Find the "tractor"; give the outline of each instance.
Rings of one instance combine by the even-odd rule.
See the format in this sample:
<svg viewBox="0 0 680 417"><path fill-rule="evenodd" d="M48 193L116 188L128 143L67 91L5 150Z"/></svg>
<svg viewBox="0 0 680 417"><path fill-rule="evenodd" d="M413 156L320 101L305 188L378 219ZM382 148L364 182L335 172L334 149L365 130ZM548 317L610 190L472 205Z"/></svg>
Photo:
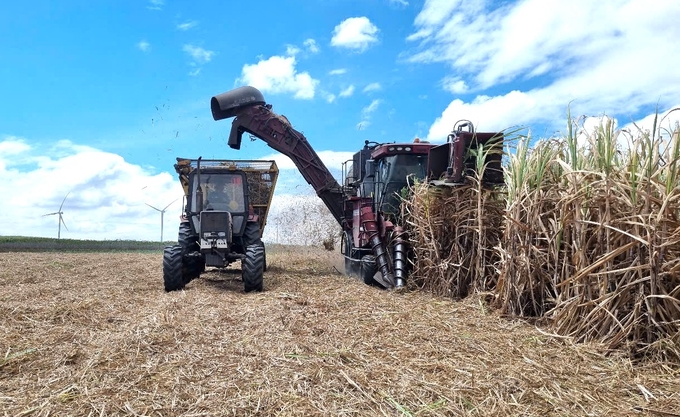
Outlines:
<svg viewBox="0 0 680 417"><path fill-rule="evenodd" d="M275 161L235 160L212 160L178 158L174 166L184 190L184 201L177 244L164 248L163 269L164 289L169 292L182 289L192 280L199 277L206 267L224 268L237 261L241 262L242 278L245 292L263 291L263 274L266 269L266 256L265 247L261 239L278 175L278 168Z"/></svg>

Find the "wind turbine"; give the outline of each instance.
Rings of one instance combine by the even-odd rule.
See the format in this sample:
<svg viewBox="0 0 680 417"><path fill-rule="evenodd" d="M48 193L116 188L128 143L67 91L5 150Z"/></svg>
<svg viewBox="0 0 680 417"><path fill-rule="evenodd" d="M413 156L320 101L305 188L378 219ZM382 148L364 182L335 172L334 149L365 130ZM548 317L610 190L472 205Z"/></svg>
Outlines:
<svg viewBox="0 0 680 417"><path fill-rule="evenodd" d="M65 201L66 199L70 193L70 191L69 191L62 201L58 211L56 212L50 213L43 215L43 217L53 215L58 215L58 239L60 239L61 224L62 226L62 223L67 231L68 231L68 229L63 220L63 213L62 209Z"/></svg>
<svg viewBox="0 0 680 417"><path fill-rule="evenodd" d="M160 241L162 244L163 240L163 232L164 218L164 214L168 207L178 200L180 198L177 198L170 203L164 208L162 210L155 207L147 203L144 203L148 206L155 210L159 211L161 215L161 236Z"/></svg>

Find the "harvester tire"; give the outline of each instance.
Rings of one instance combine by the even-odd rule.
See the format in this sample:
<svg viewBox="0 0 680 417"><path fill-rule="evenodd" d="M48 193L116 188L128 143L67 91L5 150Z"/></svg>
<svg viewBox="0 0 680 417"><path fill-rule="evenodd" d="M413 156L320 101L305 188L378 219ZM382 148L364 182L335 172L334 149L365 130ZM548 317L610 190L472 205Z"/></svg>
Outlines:
<svg viewBox="0 0 680 417"><path fill-rule="evenodd" d="M263 277L265 257L264 246L260 244L247 246L244 258L242 260L242 278L244 285L244 289L247 293L252 291L261 292L263 289Z"/></svg>
<svg viewBox="0 0 680 417"><path fill-rule="evenodd" d="M345 274L351 276L358 276L360 271L359 270L360 264L358 260L354 259L355 253L356 252L354 248L352 239L351 232L346 232L342 234L341 245L341 251L344 258Z"/></svg>
<svg viewBox="0 0 680 417"><path fill-rule="evenodd" d="M164 247L163 262L163 271L164 287L166 292L174 291L183 289L186 283L183 277L183 263L182 259L183 255L183 248L179 245L175 245L171 246Z"/></svg>
<svg viewBox="0 0 680 417"><path fill-rule="evenodd" d="M374 279L374 276L377 271L377 266L376 257L373 255L364 255L361 260L361 277L363 281L366 285L383 287Z"/></svg>

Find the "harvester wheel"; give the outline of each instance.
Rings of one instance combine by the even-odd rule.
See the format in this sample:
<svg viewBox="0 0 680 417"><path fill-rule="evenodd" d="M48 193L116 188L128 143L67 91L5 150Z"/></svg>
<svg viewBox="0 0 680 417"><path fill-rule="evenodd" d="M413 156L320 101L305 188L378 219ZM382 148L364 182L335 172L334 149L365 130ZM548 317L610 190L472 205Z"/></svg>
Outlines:
<svg viewBox="0 0 680 417"><path fill-rule="evenodd" d="M381 286L374 278L374 276L377 271L377 264L376 259L374 255L364 255L361 260L361 277L366 285L375 286Z"/></svg>
<svg viewBox="0 0 680 417"><path fill-rule="evenodd" d="M351 233L346 231L342 236L341 243L341 252L344 257L345 273L347 275L352 275L356 276L360 274L359 268L360 264L359 264L358 260L354 259L355 254L355 250L353 245Z"/></svg>
<svg viewBox="0 0 680 417"><path fill-rule="evenodd" d="M255 291L259 292L263 290L263 277L265 257L264 246L259 244L247 246L245 255L242 261L242 279L244 283L244 288L245 292Z"/></svg>
<svg viewBox="0 0 680 417"><path fill-rule="evenodd" d="M163 271L164 287L166 292L174 291L183 289L186 283L182 275L183 265L182 259L183 253L183 248L179 245L170 246L166 247L165 246L163 258Z"/></svg>

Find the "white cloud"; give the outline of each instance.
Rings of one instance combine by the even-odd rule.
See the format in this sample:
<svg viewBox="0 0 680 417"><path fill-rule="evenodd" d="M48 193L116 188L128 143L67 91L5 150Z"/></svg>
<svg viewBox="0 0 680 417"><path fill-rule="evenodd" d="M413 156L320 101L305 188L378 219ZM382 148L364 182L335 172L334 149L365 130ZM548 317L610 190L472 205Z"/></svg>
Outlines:
<svg viewBox="0 0 680 417"><path fill-rule="evenodd" d="M286 55L291 56L297 55L300 51L300 48L294 45L287 45L286 48Z"/></svg>
<svg viewBox="0 0 680 417"><path fill-rule="evenodd" d="M381 90L382 88L381 84L377 82L376 82L369 84L362 90L364 93Z"/></svg>
<svg viewBox="0 0 680 417"><path fill-rule="evenodd" d="M127 162L119 155L80 145L64 140L51 145L33 143L25 139L5 136L0 142L0 174L4 180L0 185L0 193L5 196L5 215L0 221L0 228L2 235L57 237L58 219L54 216L42 216L57 211L65 195L69 194L62 208L64 221L69 230L61 229L61 238L90 239L119 239L158 240L160 236L160 214L149 208L145 203L162 208L175 199L181 199L169 207L164 217L164 239L171 240L176 238L181 202L182 190L178 181L169 173L152 173L142 167Z"/></svg>
<svg viewBox="0 0 680 417"><path fill-rule="evenodd" d="M145 40L138 42L137 45L136 44L137 48L144 52L146 52L150 51L151 47L150 43Z"/></svg>
<svg viewBox="0 0 680 417"><path fill-rule="evenodd" d="M207 50L201 47L195 46L191 44L185 44L183 47L183 51L187 53L196 63L200 64L204 64L211 61L215 53L214 51Z"/></svg>
<svg viewBox="0 0 680 417"><path fill-rule="evenodd" d="M326 92L322 92L322 94L325 100L329 103L333 103L336 99L336 95L331 93Z"/></svg>
<svg viewBox="0 0 680 417"><path fill-rule="evenodd" d="M199 22L195 21L188 21L177 25L176 27L177 29L182 31L186 31L197 26Z"/></svg>
<svg viewBox="0 0 680 417"><path fill-rule="evenodd" d="M295 67L296 65L296 58L292 56L285 57L281 56L273 56L265 60L261 60L256 64L251 65L247 64L243 66L241 78L238 81L244 84L253 86L265 92L280 93L293 93L295 98L304 99L310 99L314 98L316 87L320 81L312 78L307 72L298 72Z"/></svg>
<svg viewBox="0 0 680 417"><path fill-rule="evenodd" d="M539 105L534 94L529 94L518 91L512 91L506 95L493 97L485 96L479 96L470 103L466 103L459 99L453 100L431 126L427 138L435 142L444 140L458 120L465 119L471 120L478 131L496 131L524 124L528 121L543 121L566 114L566 106L560 102L556 102L549 107Z"/></svg>
<svg viewBox="0 0 680 417"><path fill-rule="evenodd" d="M370 121L366 120L362 120L361 122L357 123L356 127L359 131L367 129L370 125L371 124Z"/></svg>
<svg viewBox="0 0 680 417"><path fill-rule="evenodd" d="M361 52L365 50L370 46L378 41L377 34L379 30L367 17L352 17L343 21L334 28L333 36L331 40L331 45L333 46L346 48Z"/></svg>
<svg viewBox="0 0 680 417"><path fill-rule="evenodd" d="M305 48L308 53L315 54L321 51L313 38L308 38L303 43ZM301 48L295 45L290 45L290 44L286 46L286 55L290 56L294 56L302 52Z"/></svg>
<svg viewBox="0 0 680 417"><path fill-rule="evenodd" d="M314 39L309 38L305 40L303 44L307 49L309 52L314 53L318 53L320 50Z"/></svg>
<svg viewBox="0 0 680 417"><path fill-rule="evenodd" d="M196 76L201 72L201 68L196 68L192 70L187 74L191 76Z"/></svg>
<svg viewBox="0 0 680 417"><path fill-rule="evenodd" d="M654 127L655 117L656 119L657 135L667 138L671 135L669 134L680 126L680 101L666 111L660 111L659 114L653 113L639 120L634 121L626 120L622 120L623 128L635 134L641 131L644 132L651 132Z"/></svg>
<svg viewBox="0 0 680 417"><path fill-rule="evenodd" d="M377 110L382 101L381 99L374 99L368 106L362 109L362 114L364 118L368 118L371 114Z"/></svg>
<svg viewBox="0 0 680 417"><path fill-rule="evenodd" d="M459 77L455 76L448 76L443 79L441 83L443 88L448 91L454 94L461 94L466 93L469 89L465 81Z"/></svg>
<svg viewBox="0 0 680 417"><path fill-rule="evenodd" d="M405 0L389 0L389 3L392 4L402 6L407 6L410 4Z"/></svg>
<svg viewBox="0 0 680 417"><path fill-rule="evenodd" d="M427 0L415 21L415 31L408 39L417 44L407 56L411 62L430 63L443 63L451 67L451 75L442 81L442 88L455 94L476 92L477 98L468 101L454 100L430 128L430 139L443 138L458 118L477 119L485 126L500 128L521 124L543 123L560 128L566 124L566 108L570 103L573 114L608 114L620 119L628 118L658 103L663 111L679 101L680 95L680 55L667 52L676 49L675 41L680 35L680 29L673 19L680 14L680 2L667 0L656 2L653 8L644 0L617 0L605 2L577 0L567 3L557 0L524 0L500 3ZM508 85L535 85L527 90L509 91ZM482 94L492 87L495 94L489 96ZM538 21L531 16L542 16ZM638 57L645 57L641 64Z"/></svg>
<svg viewBox="0 0 680 417"><path fill-rule="evenodd" d="M429 37L447 21L448 17L453 11L461 6L462 0L426 0L423 8L416 18L415 23L418 31L407 38L409 40L418 40Z"/></svg>
<svg viewBox="0 0 680 417"><path fill-rule="evenodd" d="M17 156L30 150L32 148L27 144L25 139L13 136L7 136L0 144L0 174L5 170L7 166L7 162L1 157L12 157L7 160L13 160L15 164L18 158L20 161L20 157Z"/></svg>
<svg viewBox="0 0 680 417"><path fill-rule="evenodd" d="M347 73L347 70L343 68L339 68L341 69L336 69L329 71L329 75L341 75Z"/></svg>
<svg viewBox="0 0 680 417"><path fill-rule="evenodd" d="M364 130L368 128L371 124L370 120L372 115L378 108L383 101L380 99L373 99L370 104L362 109L361 114L361 120L356 126L357 130Z"/></svg>
<svg viewBox="0 0 680 417"><path fill-rule="evenodd" d="M19 154L30 150L32 148L27 144L25 139L13 136L7 136L0 144L0 155L4 155L7 156Z"/></svg>
<svg viewBox="0 0 680 417"><path fill-rule="evenodd" d="M351 97L355 90L355 86L354 85L350 85L339 93L339 96L342 97Z"/></svg>
<svg viewBox="0 0 680 417"><path fill-rule="evenodd" d="M147 9L152 10L162 10L163 5L164 7L165 1L163 0L150 0Z"/></svg>

